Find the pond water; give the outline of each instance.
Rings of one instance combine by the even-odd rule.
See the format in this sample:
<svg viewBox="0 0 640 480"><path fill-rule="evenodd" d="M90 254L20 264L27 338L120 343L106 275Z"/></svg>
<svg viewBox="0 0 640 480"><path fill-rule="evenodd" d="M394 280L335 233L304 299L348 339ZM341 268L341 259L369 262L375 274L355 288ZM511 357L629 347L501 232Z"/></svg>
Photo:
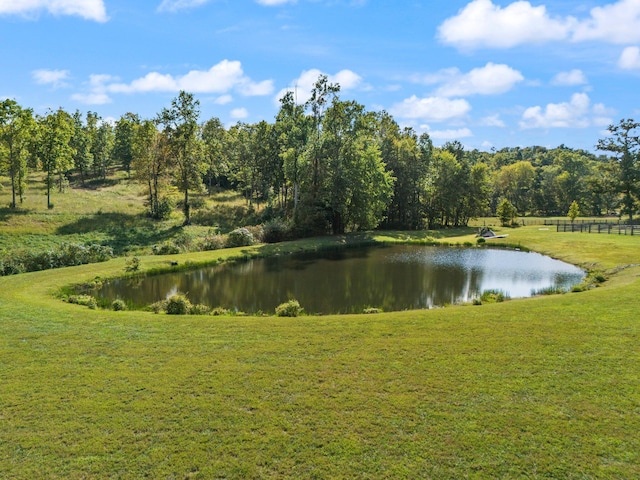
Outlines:
<svg viewBox="0 0 640 480"><path fill-rule="evenodd" d="M295 297L308 314L355 313L371 306L389 311L426 308L471 301L486 290L500 290L512 298L530 296L541 289L552 287L568 288L582 281L585 272L575 266L535 253L493 249L432 247L402 245L395 246L356 248L330 252L270 257L232 264L207 267L192 271L170 273L134 279L119 279L105 284L97 295L107 299L120 298L139 308L178 293L185 293L191 302L250 313L263 312L271 314L277 305Z"/></svg>

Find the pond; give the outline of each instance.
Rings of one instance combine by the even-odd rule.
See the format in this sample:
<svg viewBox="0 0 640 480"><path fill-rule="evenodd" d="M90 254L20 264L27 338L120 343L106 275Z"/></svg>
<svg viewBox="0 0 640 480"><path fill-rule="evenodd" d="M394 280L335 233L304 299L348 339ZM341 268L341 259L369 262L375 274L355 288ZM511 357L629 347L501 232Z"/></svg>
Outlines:
<svg viewBox="0 0 640 480"><path fill-rule="evenodd" d="M135 307L148 305L177 293L185 293L192 302L249 313L263 312L272 314L276 306L290 299L297 299L307 313L327 314L334 313L356 313L372 307L390 311L428 308L471 301L487 290L498 290L513 298L530 296L545 288L569 288L583 280L584 272L577 267L536 253L482 248L452 248L399 245L344 249L337 251L278 256L204 268L132 279L121 279L105 283L97 296L112 300L119 297Z"/></svg>

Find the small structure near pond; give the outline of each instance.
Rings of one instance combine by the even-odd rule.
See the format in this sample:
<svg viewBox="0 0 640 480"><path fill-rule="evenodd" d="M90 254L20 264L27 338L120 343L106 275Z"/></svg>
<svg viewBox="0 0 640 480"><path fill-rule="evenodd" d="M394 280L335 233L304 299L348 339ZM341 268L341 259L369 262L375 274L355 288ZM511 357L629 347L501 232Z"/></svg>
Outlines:
<svg viewBox="0 0 640 480"><path fill-rule="evenodd" d="M480 237L487 239L500 238L505 238L509 235L507 234L501 235L497 235L489 228L485 226L481 228L477 236Z"/></svg>

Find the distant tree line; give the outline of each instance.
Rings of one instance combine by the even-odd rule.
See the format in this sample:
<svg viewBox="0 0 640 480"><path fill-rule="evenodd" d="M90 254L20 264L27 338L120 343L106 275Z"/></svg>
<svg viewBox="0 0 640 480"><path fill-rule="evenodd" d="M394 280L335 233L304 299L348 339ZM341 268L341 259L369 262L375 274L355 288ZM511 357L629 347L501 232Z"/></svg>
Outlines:
<svg viewBox="0 0 640 480"><path fill-rule="evenodd" d="M340 99L340 88L320 75L307 102L298 105L292 92L285 94L274 122L238 123L227 129L217 117L201 122L198 102L191 93L182 92L153 119L143 119L134 113L126 113L112 125L93 112L68 114L62 108L39 116L10 99L0 102L0 171L9 178L12 195L11 209L23 201L29 169L43 171L48 205L52 209L51 189L65 190L71 178L81 184L106 181L110 171L121 168L143 185L150 216L163 219L172 211L171 190L180 192L185 224L190 223L192 195L223 188L240 190L250 205L266 205L265 219L282 219L300 234L339 233L377 228L415 229L467 225L470 219L487 215L567 215L570 208L584 215L602 215L616 211L632 220L638 210L640 193L640 124L627 119L609 127L610 136L597 142L601 155L562 146L552 149L537 146L506 148L492 152L466 151L458 140L436 149L427 134L418 135L412 128L401 128L388 112L369 112L358 102Z"/></svg>

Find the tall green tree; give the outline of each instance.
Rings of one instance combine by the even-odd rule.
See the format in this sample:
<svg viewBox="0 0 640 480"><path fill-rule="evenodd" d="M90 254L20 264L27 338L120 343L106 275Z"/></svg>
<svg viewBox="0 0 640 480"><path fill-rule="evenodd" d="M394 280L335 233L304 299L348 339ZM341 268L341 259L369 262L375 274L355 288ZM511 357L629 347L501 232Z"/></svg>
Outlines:
<svg viewBox="0 0 640 480"><path fill-rule="evenodd" d="M207 164L203 159L198 121L200 112L199 108L200 102L194 98L193 94L181 91L178 96L172 100L170 107L162 110L157 119L158 123L163 126L163 130L166 137L172 162L176 169L177 177L176 181L178 188L184 195L183 203L184 225L190 224L189 190L202 188L202 175L206 172Z"/></svg>
<svg viewBox="0 0 640 480"><path fill-rule="evenodd" d="M599 150L611 152L617 161L618 189L622 196L622 213L628 215L629 222L633 222L633 216L637 208L637 203L640 192L640 136L639 132L640 124L630 119L622 120L616 125L609 125L608 130L612 136L599 140L597 146Z"/></svg>
<svg viewBox="0 0 640 480"><path fill-rule="evenodd" d="M114 162L121 165L126 171L128 176L130 176L131 166L133 159L133 131L135 126L140 124L140 117L134 113L129 112L120 117L116 123L114 133L112 156Z"/></svg>
<svg viewBox="0 0 640 480"><path fill-rule="evenodd" d="M323 122L321 138L322 180L318 197L324 207L330 227L334 234L342 233L346 230L358 230L374 228L382 221L392 195L394 178L385 168L376 136L376 116L364 110L364 106L353 101L341 101L336 95L327 110Z"/></svg>
<svg viewBox="0 0 640 480"><path fill-rule="evenodd" d="M401 131L394 119L384 111L378 118L378 130L377 134L383 160L387 168L395 178L393 194L386 217L385 225L392 228L413 229L423 228L426 177L429 171L429 165L433 149L432 144L426 133L419 137L412 129L408 128Z"/></svg>
<svg viewBox="0 0 640 480"><path fill-rule="evenodd" d="M304 113L304 106L296 104L293 92L287 92L280 100L281 106L276 118L275 129L278 145L278 153L283 167L283 185L279 190L282 197L282 203L286 208L290 189L293 190L293 211L294 215L299 201L301 174L304 157L309 135L311 123Z"/></svg>
<svg viewBox="0 0 640 480"><path fill-rule="evenodd" d="M321 164L323 160L322 149L322 134L324 121L325 111L331 100L336 98L340 90L340 85L329 83L327 75L320 75L312 90L310 99L307 101L306 106L311 112L311 122L314 133L310 140L307 157L311 166L311 186L310 193L313 204L318 201L318 196L322 174L321 170L327 167Z"/></svg>
<svg viewBox="0 0 640 480"><path fill-rule="evenodd" d="M51 189L56 173L60 176L73 167L73 158L74 150L70 145L70 141L74 130L72 117L62 109L58 109L57 111L48 113L47 115L38 117L37 122L37 144L36 155L41 165L43 170L46 174L45 181L47 193L47 204L48 208L52 208L51 197Z"/></svg>
<svg viewBox="0 0 640 480"><path fill-rule="evenodd" d="M519 161L515 163L501 168L498 173L497 182L497 186L500 193L512 203L520 214L524 215L530 210L534 184L536 173L532 164L528 161Z"/></svg>
<svg viewBox="0 0 640 480"><path fill-rule="evenodd" d="M152 218L161 219L168 215L167 201L161 197L161 192L165 185L168 168L168 158L166 143L163 136L158 130L156 124L150 120L144 120L133 126L132 135L132 167L135 178L145 185L147 190L147 199L149 214Z"/></svg>
<svg viewBox="0 0 640 480"><path fill-rule="evenodd" d="M70 145L74 151L73 158L75 168L80 175L81 183L85 184L86 177L93 164L93 154L91 151L91 135L84 123L80 112L76 111L73 116L73 133L70 141Z"/></svg>
<svg viewBox="0 0 640 480"><path fill-rule="evenodd" d="M219 118L215 117L207 121L202 127L203 154L206 165L206 171L205 176L209 193L211 193L214 183L219 180L222 176L229 176L229 166L227 156L227 132Z"/></svg>
<svg viewBox="0 0 640 480"><path fill-rule="evenodd" d="M22 108L15 100L6 99L0 103L0 168L10 176L12 195L11 208L17 208L16 198L18 197L22 204L27 180L27 157L29 153L29 146L35 131L35 122L31 110Z"/></svg>
<svg viewBox="0 0 640 480"><path fill-rule="evenodd" d="M108 170L112 162L112 155L115 137L112 125L102 120L97 127L94 138L92 140L92 145L91 150L94 157L94 167L98 175L104 180L106 180Z"/></svg>

